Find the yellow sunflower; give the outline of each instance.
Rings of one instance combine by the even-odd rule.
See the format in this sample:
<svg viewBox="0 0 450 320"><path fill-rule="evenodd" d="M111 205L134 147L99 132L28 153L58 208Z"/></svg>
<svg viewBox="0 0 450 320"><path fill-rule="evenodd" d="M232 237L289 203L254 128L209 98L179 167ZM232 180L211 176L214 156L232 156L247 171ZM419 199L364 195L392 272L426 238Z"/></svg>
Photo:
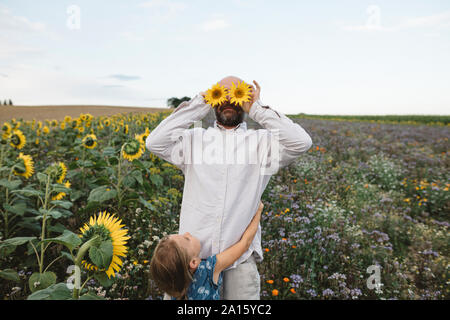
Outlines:
<svg viewBox="0 0 450 320"><path fill-rule="evenodd" d="M205 101L213 107L214 107L221 104L227 100L228 89L222 85L218 83L212 86L212 88L208 90L205 96Z"/></svg>
<svg viewBox="0 0 450 320"><path fill-rule="evenodd" d="M66 126L66 122L61 122L60 124L60 128L61 130L65 130Z"/></svg>
<svg viewBox="0 0 450 320"><path fill-rule="evenodd" d="M238 85L236 86L234 82L232 82L232 86L229 93L230 95L230 102L240 106L245 102L247 102L251 100L250 88L252 88L250 86L243 81L242 82L238 81Z"/></svg>
<svg viewBox="0 0 450 320"><path fill-rule="evenodd" d="M139 141L141 144L141 148L143 148L145 153L145 144L146 138L147 136L145 132L140 134L135 134L135 139Z"/></svg>
<svg viewBox="0 0 450 320"><path fill-rule="evenodd" d="M42 132L45 134L47 134L51 131L50 130L48 126L44 126Z"/></svg>
<svg viewBox="0 0 450 320"><path fill-rule="evenodd" d="M127 229L123 229L122 221L105 211L99 213L98 217L96 216L90 218L89 224L86 224L80 229L81 233L80 237L84 243L95 235L99 235L102 241L110 240L112 242L113 252L111 263L107 268L100 269L91 262L84 260L82 262L83 267L88 270L97 271L105 271L109 279L111 276L115 277L115 272L120 270L123 263L120 257L125 257L128 250L126 246L127 240L131 238L127 235L128 231Z"/></svg>
<svg viewBox="0 0 450 320"><path fill-rule="evenodd" d="M56 182L62 184L66 176L67 172L67 168L63 162L59 162L59 163L53 165L56 166L57 173L56 174Z"/></svg>
<svg viewBox="0 0 450 320"><path fill-rule="evenodd" d="M145 145L143 141L136 138L128 142L123 146L122 153L123 158L124 158L131 162L135 159L137 159L141 157L145 150Z"/></svg>
<svg viewBox="0 0 450 320"><path fill-rule="evenodd" d="M107 119L105 119L103 123L105 127L109 127L111 124L111 120Z"/></svg>
<svg viewBox="0 0 450 320"><path fill-rule="evenodd" d="M90 134L86 136L85 136L82 141L84 147L90 149L92 149L96 147L97 145L97 139L95 134Z"/></svg>
<svg viewBox="0 0 450 320"><path fill-rule="evenodd" d="M10 139L10 144L11 146L20 150L21 149L25 146L26 142L26 138L22 132L21 130L13 130L13 131L9 137Z"/></svg>
<svg viewBox="0 0 450 320"><path fill-rule="evenodd" d="M72 121L72 117L70 116L65 116L64 121L64 122L68 123Z"/></svg>
<svg viewBox="0 0 450 320"><path fill-rule="evenodd" d="M7 122L6 121L3 125L2 130L3 131L2 138L6 140L9 136L11 133L12 129L11 125Z"/></svg>
<svg viewBox="0 0 450 320"><path fill-rule="evenodd" d="M59 192L58 194L52 197L52 200L60 200L64 198L67 194L64 192ZM66 181L64 184L64 185L66 188L70 188L71 185L69 181Z"/></svg>
<svg viewBox="0 0 450 320"><path fill-rule="evenodd" d="M21 151L17 159L20 161L18 165L14 166L14 168L13 173L16 175L25 177L27 179L31 177L33 175L34 171L34 163L31 156L29 155L24 155Z"/></svg>

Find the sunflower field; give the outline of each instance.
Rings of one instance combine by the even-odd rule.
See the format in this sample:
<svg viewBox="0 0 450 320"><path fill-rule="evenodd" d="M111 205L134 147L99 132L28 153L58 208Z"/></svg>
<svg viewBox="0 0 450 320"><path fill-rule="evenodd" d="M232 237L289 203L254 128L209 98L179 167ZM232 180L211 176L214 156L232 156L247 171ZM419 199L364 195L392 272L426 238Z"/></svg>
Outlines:
<svg viewBox="0 0 450 320"><path fill-rule="evenodd" d="M449 191L449 126L432 126L420 124L397 124L315 119L296 119L312 137L314 145L294 163L273 176L263 195L264 209L261 222L264 259L259 265L262 299L449 299L449 224L450 200ZM159 239L166 234L177 232L184 180L182 172L175 166L149 153L145 148L145 138L171 111L146 114L120 114L109 117L96 117L82 113L77 119L67 116L64 120L28 121L13 119L2 124L0 151L0 295L4 300L26 299L162 299L163 294L149 277L149 260ZM369 266L377 266L380 271L380 282L375 289L368 286Z"/></svg>

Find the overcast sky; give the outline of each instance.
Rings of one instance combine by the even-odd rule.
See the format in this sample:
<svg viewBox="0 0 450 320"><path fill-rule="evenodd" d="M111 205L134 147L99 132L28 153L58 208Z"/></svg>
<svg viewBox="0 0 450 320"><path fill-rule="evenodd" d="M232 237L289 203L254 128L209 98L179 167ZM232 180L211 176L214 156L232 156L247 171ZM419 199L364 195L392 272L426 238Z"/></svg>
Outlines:
<svg viewBox="0 0 450 320"><path fill-rule="evenodd" d="M156 107L165 107L167 98L189 96L205 90L227 75L235 75L247 82L258 81L262 87L261 98L263 102L284 113L337 114L450 114L450 0L396 0L376 1L354 0L289 1L247 0L176 0L128 1L0 0L0 99L11 98L16 105L93 104Z"/></svg>

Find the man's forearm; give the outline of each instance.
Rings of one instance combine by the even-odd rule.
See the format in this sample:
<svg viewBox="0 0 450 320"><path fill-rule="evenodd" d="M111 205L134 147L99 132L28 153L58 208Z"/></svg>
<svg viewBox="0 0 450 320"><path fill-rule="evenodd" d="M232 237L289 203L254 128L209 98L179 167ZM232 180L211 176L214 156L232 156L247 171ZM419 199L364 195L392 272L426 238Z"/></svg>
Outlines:
<svg viewBox="0 0 450 320"><path fill-rule="evenodd" d="M308 150L312 144L312 140L309 134L298 124L293 121L282 113L275 110L268 106L264 106L260 100L257 100L251 107L249 113L249 117L260 124L266 129L271 130L278 129L279 133L280 143L284 145L286 148L297 151L300 153Z"/></svg>
<svg viewBox="0 0 450 320"><path fill-rule="evenodd" d="M202 95L198 94L195 97L188 101L183 102L166 118L150 133L146 140L146 148L156 155L170 162L171 152L171 146L178 142L180 138L183 134L194 122L202 119L206 116L210 109L210 105L206 104Z"/></svg>
<svg viewBox="0 0 450 320"><path fill-rule="evenodd" d="M273 138L277 138L279 145L278 150L274 149L273 142L270 142L271 154L269 160L273 168L283 167L289 164L306 151L312 146L312 140L310 136L299 124L294 122L282 113L262 104L261 100L257 100L251 107L249 111L249 117L271 132ZM279 161L279 165L274 165L271 161L274 160Z"/></svg>

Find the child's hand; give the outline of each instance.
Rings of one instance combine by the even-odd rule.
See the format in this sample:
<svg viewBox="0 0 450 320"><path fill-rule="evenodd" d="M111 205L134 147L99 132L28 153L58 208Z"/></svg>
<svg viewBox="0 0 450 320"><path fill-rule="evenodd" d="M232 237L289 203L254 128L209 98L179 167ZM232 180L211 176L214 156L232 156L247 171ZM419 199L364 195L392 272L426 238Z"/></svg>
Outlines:
<svg viewBox="0 0 450 320"><path fill-rule="evenodd" d="M260 203L258 209L253 218L251 222L250 221L250 225L253 224L258 225L260 220L261 216L264 206L264 205L260 200Z"/></svg>
<svg viewBox="0 0 450 320"><path fill-rule="evenodd" d="M258 210L261 214L263 209L264 207L264 205L261 200L259 206Z"/></svg>

